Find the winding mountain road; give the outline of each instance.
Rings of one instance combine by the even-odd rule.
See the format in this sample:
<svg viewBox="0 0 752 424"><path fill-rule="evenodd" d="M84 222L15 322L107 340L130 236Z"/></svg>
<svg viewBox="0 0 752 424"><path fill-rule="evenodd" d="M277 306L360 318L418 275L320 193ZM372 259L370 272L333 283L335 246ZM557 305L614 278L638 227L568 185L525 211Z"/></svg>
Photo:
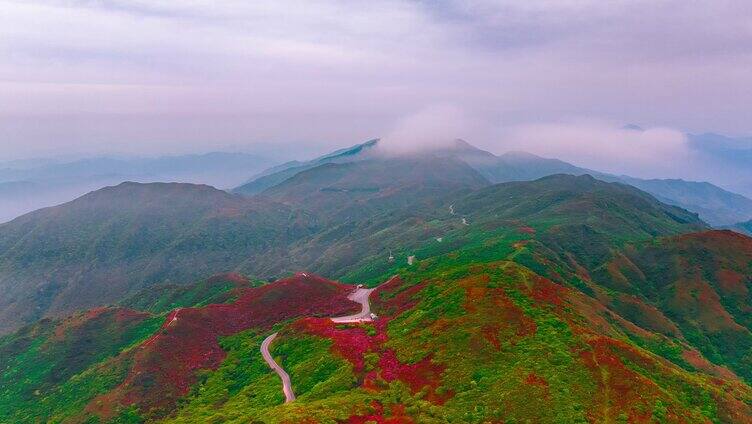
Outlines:
<svg viewBox="0 0 752 424"><path fill-rule="evenodd" d="M361 304L361 311L356 314L340 317L331 318L332 321L336 323L351 323L370 322L374 320L371 314L369 299L370 295L376 288L365 289L367 288L357 288L353 293L348 296L348 299Z"/></svg>
<svg viewBox="0 0 752 424"><path fill-rule="evenodd" d="M260 350L263 357L267 364L278 374L282 381L284 396L285 394L285 403L291 402L295 400L295 395L292 389L290 377L286 371L274 360L269 351L269 346L279 333L273 333L262 342Z"/></svg>
<svg viewBox="0 0 752 424"><path fill-rule="evenodd" d="M352 323L371 322L376 316L371 313L369 299L370 295L376 288L368 289L359 287L347 297L357 303L361 304L361 312L351 315L331 318L332 322L339 323ZM295 400L295 395L292 388L289 375L273 358L268 348L279 333L273 333L266 338L262 343L260 349L262 356L267 364L278 374L282 381L284 395L286 404Z"/></svg>

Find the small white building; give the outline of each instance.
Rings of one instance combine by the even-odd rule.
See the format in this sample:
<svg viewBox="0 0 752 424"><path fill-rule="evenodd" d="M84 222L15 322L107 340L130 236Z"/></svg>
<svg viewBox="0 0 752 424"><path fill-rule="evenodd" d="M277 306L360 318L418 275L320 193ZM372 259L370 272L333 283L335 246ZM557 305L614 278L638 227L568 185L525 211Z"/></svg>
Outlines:
<svg viewBox="0 0 752 424"><path fill-rule="evenodd" d="M412 256L408 256L407 260L407 264L409 265L413 265L415 261L415 257L413 254Z"/></svg>

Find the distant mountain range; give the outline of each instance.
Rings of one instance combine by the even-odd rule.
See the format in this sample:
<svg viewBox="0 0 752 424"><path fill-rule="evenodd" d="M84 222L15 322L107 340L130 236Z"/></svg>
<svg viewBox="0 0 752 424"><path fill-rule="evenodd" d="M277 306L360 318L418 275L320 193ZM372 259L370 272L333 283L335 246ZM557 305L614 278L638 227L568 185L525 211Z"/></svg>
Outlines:
<svg viewBox="0 0 752 424"><path fill-rule="evenodd" d="M510 152L497 156L489 152L478 149L463 140L456 140L452 146L432 150L426 154L441 157L454 157L466 163L475 169L491 183L532 180L553 174L592 175L605 181L627 183L652 194L662 201L681 207L696 213L704 220L712 225L725 226L752 219L752 199L728 191L707 182L696 182L677 179L656 179L648 180L625 176L617 176L583 168L555 159L549 159L523 152ZM253 179L233 190L234 192L246 195L255 195L294 176L303 171L328 163L341 163L354 162L377 158L386 154L379 151L377 139L347 149L343 149L307 162L292 162L266 170Z"/></svg>
<svg viewBox="0 0 752 424"><path fill-rule="evenodd" d="M66 202L86 193L110 185L115 185L125 181L154 182L184 182L208 184L222 188L234 187L251 175L266 167L273 158L250 154L214 152L200 155L167 156L155 158L118 159L114 158L95 158L66 162L52 162L45 160L36 161L32 160L0 163L0 223L33 210Z"/></svg>
<svg viewBox="0 0 752 424"><path fill-rule="evenodd" d="M732 190L748 197L752 197L752 147L752 137L731 137L714 133L705 133L701 134L688 134L689 145L692 150L698 153L702 162L697 164L706 174L712 174L717 181Z"/></svg>
<svg viewBox="0 0 752 424"><path fill-rule="evenodd" d="M243 153L214 153L139 159L94 158L68 162L45 160L31 160L0 163L0 222L6 221L33 210L66 202L88 192L126 181L151 182L183 182L207 184L221 188L237 187L233 191L246 195L255 195L288 179L300 172L327 163L345 163L368 159L378 152L378 140L374 139L352 147L338 150L309 161L294 161L267 167L275 158ZM456 157L473 167L491 183L534 179L558 173L578 175L589 174L603 180L622 182L641 188L665 202L680 206L697 213L710 224L723 227L752 219L752 200L709 183L678 180L647 180L625 176L611 175L580 167L555 159L547 159L523 152L510 152L497 156L458 140L455 145L433 150L430 155ZM745 139L735 139L713 134L689 135L693 147L702 150L710 162L727 162L729 170L740 169L752 159L752 143ZM730 178L727 185L745 192L744 172L737 171L738 178Z"/></svg>

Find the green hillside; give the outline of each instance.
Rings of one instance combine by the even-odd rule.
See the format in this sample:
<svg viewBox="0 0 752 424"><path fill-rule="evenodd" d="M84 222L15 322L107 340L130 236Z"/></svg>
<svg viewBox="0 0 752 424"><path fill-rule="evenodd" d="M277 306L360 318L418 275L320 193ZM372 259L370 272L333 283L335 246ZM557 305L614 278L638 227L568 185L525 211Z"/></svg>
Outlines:
<svg viewBox="0 0 752 424"><path fill-rule="evenodd" d="M259 203L206 186L186 184L147 184L126 183L93 192L67 204L37 211L0 226L0 333L47 315L54 316L85 308L114 302L150 284L169 282L183 283L219 272L231 270L252 252L269 250L312 233L314 225L306 214L272 202Z"/></svg>
<svg viewBox="0 0 752 424"><path fill-rule="evenodd" d="M451 160L433 173L416 165L387 168L382 163L330 164L301 173L260 198L250 200L199 187L214 197L202 202L191 200L197 223L221 219L214 228L244 229L245 211L276 207L309 219L308 233L270 248L237 254L242 261L233 267L261 277L300 269L307 272L269 284L229 273L188 285L171 283L147 285L118 300L119 307L106 307L56 320L43 320L0 339L0 422L216 422L313 423L594 422L748 422L752 419L750 286L752 239L729 231L710 231L694 214L663 203L631 186L566 175L489 186L472 170ZM314 276L309 271L376 288L370 303L378 318L372 323L336 324L327 318L357 311L358 305L346 299L353 287ZM271 353L289 374L297 400L285 404L278 377L264 363L259 350L264 337L277 331ZM169 231L171 210L165 202L154 202L155 221ZM142 203L123 202L119 220L142 216ZM132 186L132 190L161 190L173 186ZM173 264L190 258L172 249ZM362 204L363 215L340 214ZM377 190L353 190L369 180ZM217 205L236 208L218 215Z"/></svg>

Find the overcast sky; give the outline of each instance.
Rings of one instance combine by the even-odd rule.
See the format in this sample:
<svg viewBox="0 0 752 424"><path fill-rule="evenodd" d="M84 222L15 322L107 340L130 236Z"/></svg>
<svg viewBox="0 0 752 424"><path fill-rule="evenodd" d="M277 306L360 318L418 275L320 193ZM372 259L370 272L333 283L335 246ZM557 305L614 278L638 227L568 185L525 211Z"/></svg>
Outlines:
<svg viewBox="0 0 752 424"><path fill-rule="evenodd" d="M52 154L175 153L245 146L254 142L296 143L308 149L345 145L392 133L412 117L430 123L433 110L438 120L461 123L436 127L496 152L531 144L540 153L571 152L572 140L583 139L581 151L613 153L630 138L618 130L624 123L635 123L652 131L631 148L640 150L629 167L653 154L674 155L682 133L713 131L736 135L752 135L752 7L748 0L560 0L437 1L123 0L0 0L0 158L8 159Z"/></svg>

